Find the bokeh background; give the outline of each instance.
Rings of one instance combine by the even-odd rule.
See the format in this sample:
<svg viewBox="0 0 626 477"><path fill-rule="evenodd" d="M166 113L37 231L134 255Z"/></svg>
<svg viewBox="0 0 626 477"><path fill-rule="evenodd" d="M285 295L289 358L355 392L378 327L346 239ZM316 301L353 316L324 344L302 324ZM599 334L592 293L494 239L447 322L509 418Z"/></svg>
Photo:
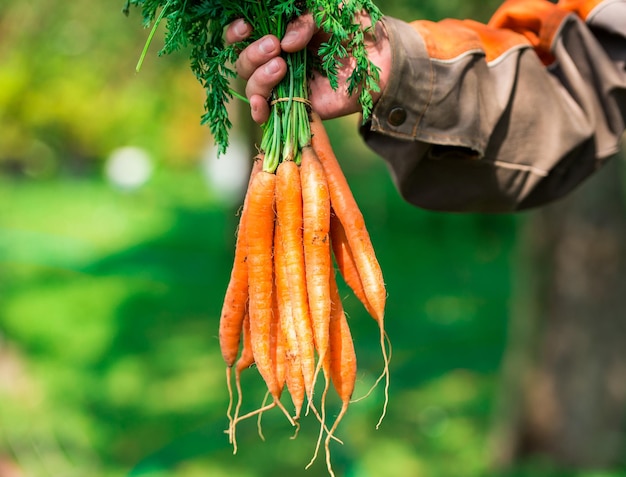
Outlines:
<svg viewBox="0 0 626 477"><path fill-rule="evenodd" d="M120 13L124 2L73 2L1 0L0 7L0 477L129 477L326 476L323 457L306 471L318 430L315 419L305 418L299 437L291 441L292 431L279 412L263 415L265 442L259 438L254 420L239 425L239 454L234 455L224 432L228 399L216 334L221 302L231 268L237 218L255 133L243 104L232 103L234 127L229 155L217 159L208 130L199 124L204 94L188 69L185 55L158 57L160 31L139 74L133 69L148 35L136 10L127 18ZM381 388L351 408L338 433L345 444L332 446L336 475L356 477L562 476L613 477L626 475L624 436L625 357L624 300L623 182L621 168L599 174L572 198L544 211L513 215L439 214L413 208L399 198L382 161L364 147L357 133L358 117L335 120L329 130L372 236L388 285L387 329L393 348L389 410L381 428L374 429L384 402ZM382 367L376 326L346 288L342 289L360 363L356 397L368 390ZM433 1L379 0L383 12L405 19L457 17L487 20L500 1ZM246 373L244 385L249 410L259 406L265 391L253 371ZM563 252L562 237L582 237ZM614 192L608 200L597 190ZM573 280L579 288L566 293Z"/></svg>

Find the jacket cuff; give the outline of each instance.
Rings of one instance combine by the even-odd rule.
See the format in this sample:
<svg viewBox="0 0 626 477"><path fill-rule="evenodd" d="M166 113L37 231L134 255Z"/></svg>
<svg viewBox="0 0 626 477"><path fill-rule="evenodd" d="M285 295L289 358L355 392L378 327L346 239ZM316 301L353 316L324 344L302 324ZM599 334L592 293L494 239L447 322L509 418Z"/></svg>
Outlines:
<svg viewBox="0 0 626 477"><path fill-rule="evenodd" d="M626 0L606 0L591 10L586 18L587 23L593 28L599 28L607 31L615 35L626 36Z"/></svg>
<svg viewBox="0 0 626 477"><path fill-rule="evenodd" d="M423 39L408 23L389 17L385 17L381 20L386 28L391 46L392 58L392 65L390 75L385 88L373 109L371 119L365 127L372 131L403 139L414 139L421 118L428 105L432 91L433 72Z"/></svg>

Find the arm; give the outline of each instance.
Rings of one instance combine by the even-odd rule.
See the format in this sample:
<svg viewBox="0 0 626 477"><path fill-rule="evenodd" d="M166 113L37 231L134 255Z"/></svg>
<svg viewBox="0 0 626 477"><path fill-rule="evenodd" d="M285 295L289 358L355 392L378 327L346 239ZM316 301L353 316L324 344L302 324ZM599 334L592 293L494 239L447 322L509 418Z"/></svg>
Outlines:
<svg viewBox="0 0 626 477"><path fill-rule="evenodd" d="M381 69L382 89L370 121L360 129L367 144L385 159L401 194L413 204L430 209L452 211L506 212L540 205L567 194L618 150L626 118L626 0L561 0L557 6L546 0L507 0L486 25L467 20L421 21L410 23L386 17L370 50ZM265 98L284 74L278 67L270 75L265 67L280 60L278 53L303 48L316 35L314 25L303 16L281 41L273 37L273 51L262 54L257 41L242 52L236 69L248 81L246 91L251 100L253 118L261 123L269 110ZM333 94L321 83L313 83L311 98L314 107L325 119L359 111L343 91ZM226 35L229 42L243 39L230 28Z"/></svg>
<svg viewBox="0 0 626 477"><path fill-rule="evenodd" d="M361 130L366 142L386 160L400 192L411 203L430 209L459 211L504 212L540 205L568 193L617 151L626 115L626 0L560 2L558 6L542 0L506 1L487 26L470 21L447 20L437 23L420 21L409 24L392 19L385 20L393 54L393 72L368 124Z"/></svg>

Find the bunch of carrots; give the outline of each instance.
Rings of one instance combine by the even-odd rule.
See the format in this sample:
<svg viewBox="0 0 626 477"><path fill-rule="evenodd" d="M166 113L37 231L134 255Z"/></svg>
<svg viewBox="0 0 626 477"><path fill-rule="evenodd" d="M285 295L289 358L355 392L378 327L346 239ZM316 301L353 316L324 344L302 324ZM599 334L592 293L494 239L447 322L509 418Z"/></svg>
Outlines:
<svg viewBox="0 0 626 477"><path fill-rule="evenodd" d="M351 401L358 369L353 342L338 290L335 267L378 325L384 368L375 385L385 380L385 402L380 420L386 412L389 381L389 359L384 323L386 292L382 273L361 213L339 165L323 123L308 102L308 81L313 63L328 77L332 86L337 84L338 70L350 54L356 61L348 82L348 93L358 95L365 119L373 108L371 92L377 88L378 71L367 56L364 39L381 15L371 0L130 0L126 3L142 6L145 25L153 25L140 64L159 22L168 21L163 54L191 45L190 62L193 71L208 92L203 122L209 125L220 151L227 149L228 118L226 104L233 96L246 100L230 88L228 79L236 75L230 66L244 44L226 45L221 33L234 18L244 18L252 27L251 41L269 33L282 37L290 20L306 11L311 12L319 28L328 35L313 59L307 50L285 55L289 72L272 94L270 119L264 124L259 156L254 161L240 218L233 266L220 317L219 342L225 363L230 402L228 412L230 440L237 451L236 428L240 421L278 407L292 425L297 426L303 409L311 410L321 423L312 463L316 459L323 437L329 474L333 475L329 445ZM254 364L265 382L272 402L242 415L241 373ZM343 404L330 429L326 424L326 398L331 382ZM286 388L295 409L292 416L281 400ZM319 401L314 392L320 374L325 380ZM372 27L364 28L358 20L363 12L371 19ZM232 386L233 371L238 398L235 405Z"/></svg>
<svg viewBox="0 0 626 477"><path fill-rule="evenodd" d="M386 291L381 270L361 213L337 160L319 116L311 112L311 144L303 148L300 164L289 160L280 162L275 173L263 171L260 158L254 163L240 218L233 267L222 310L219 333L221 350L227 366L227 380L232 401L231 375L233 367L239 397L233 416L229 405L229 435L236 449L235 427L239 421L275 407L280 408L292 424L297 425L305 400L321 421L319 445L322 434L326 430L325 448L329 472L333 475L330 459L329 444L339 423L347 411L355 386L357 363L351 335L337 287L333 258L342 276L379 326L385 368L376 383L385 378L388 390L388 359L385 340L384 319ZM240 375L254 363L267 386L273 402L240 417L241 398ZM342 402L342 407L330 430L325 425L325 398L331 381ZM320 411L314 403L314 388L320 370L325 380ZM293 418L280 401L285 386L289 393L295 410Z"/></svg>

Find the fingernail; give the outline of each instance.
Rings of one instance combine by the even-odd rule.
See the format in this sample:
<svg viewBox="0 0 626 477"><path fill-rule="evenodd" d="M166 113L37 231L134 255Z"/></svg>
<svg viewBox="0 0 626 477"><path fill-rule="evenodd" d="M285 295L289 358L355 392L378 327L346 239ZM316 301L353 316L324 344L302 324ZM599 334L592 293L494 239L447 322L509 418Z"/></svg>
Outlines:
<svg viewBox="0 0 626 477"><path fill-rule="evenodd" d="M259 47L260 51L265 54L268 54L273 52L275 48L274 42L272 38L264 38L259 45Z"/></svg>
<svg viewBox="0 0 626 477"><path fill-rule="evenodd" d="M248 35L249 31L248 25L247 24L244 20L240 19L241 20L238 20L234 26L234 30L237 35L241 37L244 37Z"/></svg>
<svg viewBox="0 0 626 477"><path fill-rule="evenodd" d="M266 64L264 68L266 73L271 75L279 71L280 67L279 63L276 59L272 59Z"/></svg>
<svg viewBox="0 0 626 477"><path fill-rule="evenodd" d="M282 43L285 44L291 44L295 42L298 38L299 36L298 32L291 30L293 31L288 31L283 38Z"/></svg>

